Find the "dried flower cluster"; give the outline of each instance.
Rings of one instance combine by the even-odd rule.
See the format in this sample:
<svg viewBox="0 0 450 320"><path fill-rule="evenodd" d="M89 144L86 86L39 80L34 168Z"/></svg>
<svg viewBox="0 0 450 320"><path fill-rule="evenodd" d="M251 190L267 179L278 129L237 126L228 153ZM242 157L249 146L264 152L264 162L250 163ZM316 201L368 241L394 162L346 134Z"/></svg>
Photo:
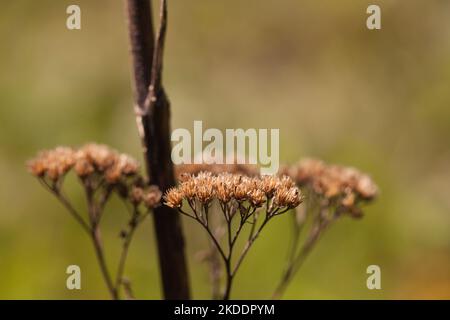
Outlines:
<svg viewBox="0 0 450 320"><path fill-rule="evenodd" d="M113 299L119 299L121 288L130 296L130 283L123 276L128 250L136 229L146 217L148 212L160 204L162 193L156 186L147 186L138 172L139 166L136 160L126 154L122 154L104 145L88 144L78 149L62 147L40 152L38 156L28 163L29 170L64 206L82 227L92 241L103 277ZM111 277L104 252L101 238L100 225L106 204L114 191L123 201L130 212L126 226L119 232L122 239L122 250L117 269L115 282ZM63 190L64 177L71 171L75 173L79 180L86 196L87 213L79 212L66 196Z"/></svg>
<svg viewBox="0 0 450 320"><path fill-rule="evenodd" d="M341 213L348 213L355 217L359 217L363 214L358 204L373 200L376 196L378 192L378 188L369 176L352 167L347 167L336 165L327 165L322 161L314 159L306 159L282 172L288 173L296 182L300 187L309 187L316 194L326 199L330 205L336 205Z"/></svg>
<svg viewBox="0 0 450 320"><path fill-rule="evenodd" d="M79 177L85 177L97 173L104 174L108 183L114 183L120 180L121 176L130 176L136 174L139 168L137 161L125 154L121 154L105 145L88 144L78 149L74 149L69 147L58 147L52 150L41 151L38 156L29 162L29 169L32 174L39 177L47 177L55 181L64 176L72 167Z"/></svg>
<svg viewBox="0 0 450 320"><path fill-rule="evenodd" d="M171 207L176 208L183 214L199 223L210 237L213 247L222 259L226 276L222 299L228 299L230 294L233 279L242 262L254 242L268 222L274 217L282 214L299 205L303 201L299 190L290 177L264 176L248 176L240 174L201 172L196 175L186 174L180 175L180 185L167 191L164 197L165 204ZM241 253L237 256L236 263L232 264L233 253L238 239L246 225L250 226L246 243ZM213 258L211 262L215 281L214 288L220 287L220 279L216 276L221 274L220 264ZM222 217L222 223L214 227L215 218ZM212 217L210 211L212 207L223 214L216 214ZM222 237L227 234L226 248L221 242ZM213 289L213 296L218 298L217 290ZM259 219L261 210L264 213L262 219ZM213 206L214 200L219 206ZM210 252L211 257L216 256Z"/></svg>
<svg viewBox="0 0 450 320"><path fill-rule="evenodd" d="M272 298L279 298L305 260L309 253L327 229L345 213L353 217L362 217L361 204L373 200L378 192L378 188L369 176L354 168L335 165L327 165L323 161L312 159L305 159L292 166L286 166L280 170L280 174L289 175L306 194L304 207L299 207L294 217L292 241L289 251L285 269ZM308 234L304 237L299 236L304 232Z"/></svg>
<svg viewBox="0 0 450 320"><path fill-rule="evenodd" d="M145 188L142 177L138 174L139 168L138 162L127 154L120 153L112 149L105 145L101 145L90 143L78 149L67 147L58 147L52 150L48 150L40 152L37 157L28 162L29 171L35 176L46 181L56 188L59 187L61 181L69 171L73 170L78 177L82 180L84 184L89 184L92 189L95 186L117 191L123 197L129 197L132 203L138 204L143 203L149 208L153 208L159 204L161 196L161 192L155 187Z"/></svg>
<svg viewBox="0 0 450 320"><path fill-rule="evenodd" d="M209 204L213 199L217 199L222 203L227 203L234 200L238 202L248 201L253 206L257 208L262 206L268 201L270 201L270 205L279 208L293 208L297 206L301 203L301 197L298 189L289 177L283 177L281 178L274 176L250 177L238 174L222 173L214 175L210 172L202 172L196 175L185 174L180 177L181 182L179 186L171 189L164 195L165 204L174 208L181 208L184 199L190 202L197 200L204 205Z"/></svg>
<svg viewBox="0 0 450 320"><path fill-rule="evenodd" d="M153 208L159 205L162 197L162 193L157 186L151 186L146 189L145 189L141 187L133 187L130 195L131 201L134 205L138 205L142 203L147 207L149 208Z"/></svg>

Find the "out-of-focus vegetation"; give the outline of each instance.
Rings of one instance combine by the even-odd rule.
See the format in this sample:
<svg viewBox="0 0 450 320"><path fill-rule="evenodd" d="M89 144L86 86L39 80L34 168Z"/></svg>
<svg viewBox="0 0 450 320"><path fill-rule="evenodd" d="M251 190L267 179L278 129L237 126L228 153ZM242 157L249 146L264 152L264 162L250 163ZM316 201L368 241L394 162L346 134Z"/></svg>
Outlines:
<svg viewBox="0 0 450 320"><path fill-rule="evenodd" d="M236 0L210 1L170 1L169 29L165 65L165 82L172 104L172 126L191 128L194 120L204 120L205 126L221 128L280 128L281 159L291 163L304 156L320 157L327 161L355 166L371 174L381 189L381 196L360 221L345 219L333 227L321 241L287 292L286 298L450 298L450 3L446 1L376 1L382 7L382 31L368 31L365 26L367 1L297 0ZM70 31L65 28L66 7L74 1L16 1L3 2L0 12L0 121L0 298L88 298L108 298L89 241L63 208L25 171L25 162L40 149L61 145L80 145L88 141L102 142L139 157L141 153L133 114L126 26L122 1L76 0L82 11L82 31ZM290 229L288 217L275 222L257 243L236 280L234 298L268 298L281 272ZM137 296L144 298L160 298L157 260L151 220L137 234L131 250L127 273L131 277ZM193 223L184 220L194 298L209 298L208 275L205 265L196 260L196 254L207 242ZM126 213L117 201L110 205L106 223L111 244L106 249L114 259L118 253L118 226L124 221ZM70 291L65 288L66 266L79 264L82 271L82 291ZM366 288L366 267L371 264L380 265L382 272L382 290L371 291ZM69 192L83 204L81 191L73 184Z"/></svg>

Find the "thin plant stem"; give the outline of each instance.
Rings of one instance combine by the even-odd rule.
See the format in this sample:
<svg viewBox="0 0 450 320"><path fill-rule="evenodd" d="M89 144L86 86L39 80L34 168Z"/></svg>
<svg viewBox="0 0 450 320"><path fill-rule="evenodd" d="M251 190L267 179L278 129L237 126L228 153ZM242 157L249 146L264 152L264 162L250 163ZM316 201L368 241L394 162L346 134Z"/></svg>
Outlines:
<svg viewBox="0 0 450 320"><path fill-rule="evenodd" d="M63 205L74 218L82 227L89 235L91 232L89 225L88 225L78 212L73 206L67 199L59 189L50 185L44 180L39 178L39 182L55 196Z"/></svg>
<svg viewBox="0 0 450 320"><path fill-rule="evenodd" d="M332 221L334 221L334 217L330 219L320 219L320 212L319 215L319 222L313 226L311 231L309 235L297 256L291 259L286 268L273 294L272 295L272 299L280 299L284 293L292 279L297 272L303 264L313 248L317 243L324 231L328 228Z"/></svg>
<svg viewBox="0 0 450 320"><path fill-rule="evenodd" d="M130 228L125 236L124 240L117 270L115 286L115 291L119 292L120 285L127 285L131 290L131 285L129 281L125 282L123 276L127 257L128 257L129 248L134 235L137 228L140 223L145 219L146 215L140 217L138 212L135 207L135 212L130 223Z"/></svg>
<svg viewBox="0 0 450 320"><path fill-rule="evenodd" d="M111 296L114 301L119 299L118 293L114 285L108 269L106 261L103 250L100 234L98 227L97 227L92 230L91 237L94 247L97 258L102 274Z"/></svg>

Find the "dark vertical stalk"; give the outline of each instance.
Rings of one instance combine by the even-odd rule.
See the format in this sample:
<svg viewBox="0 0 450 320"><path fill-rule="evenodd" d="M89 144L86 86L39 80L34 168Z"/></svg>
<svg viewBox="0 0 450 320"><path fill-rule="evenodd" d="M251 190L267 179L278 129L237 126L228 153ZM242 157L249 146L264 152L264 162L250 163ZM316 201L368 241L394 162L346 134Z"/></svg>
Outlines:
<svg viewBox="0 0 450 320"><path fill-rule="evenodd" d="M170 105L161 83L162 61L166 24L166 0L161 0L161 7L160 25L156 40L153 29L151 3L147 0L126 0L130 43L133 67L135 98L135 109L138 128L142 143L149 179L149 183L157 185L163 192L175 184L171 155L170 126ZM184 243L179 215L177 211L166 206L160 206L153 211L154 222L159 258L161 277L165 299L190 299L187 267L184 252Z"/></svg>

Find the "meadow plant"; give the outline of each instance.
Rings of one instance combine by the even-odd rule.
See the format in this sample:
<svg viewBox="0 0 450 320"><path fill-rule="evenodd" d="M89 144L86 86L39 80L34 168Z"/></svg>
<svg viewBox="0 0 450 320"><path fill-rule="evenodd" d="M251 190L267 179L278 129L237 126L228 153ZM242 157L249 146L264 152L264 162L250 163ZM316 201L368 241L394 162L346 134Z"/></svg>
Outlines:
<svg viewBox="0 0 450 320"><path fill-rule="evenodd" d="M241 174L222 173L214 175L209 172L201 172L196 175L183 174L179 186L168 190L164 196L165 205L176 208L184 215L196 221L207 233L223 261L225 272L225 287L222 294L223 299L229 299L233 280L242 262L255 241L269 221L298 206L302 201L299 189L295 185L293 181L288 177L279 178L275 176L249 177ZM243 250L237 255L235 264L232 260L236 244L243 232L244 226L249 226L245 244ZM219 210L223 222L215 225L210 215L217 214ZM217 282L213 286L213 298L218 298L219 293ZM220 273L220 265L214 263L215 273ZM225 244L220 242L225 232Z"/></svg>
<svg viewBox="0 0 450 320"><path fill-rule="evenodd" d="M306 258L321 236L335 221L344 216L360 219L363 215L362 206L372 201L378 195L378 188L369 176L354 168L337 165L327 165L323 161L315 159L305 159L292 166L286 166L282 169L280 174L286 174L294 180L305 196L303 206L297 208L293 218L293 231L285 269L272 298L280 298L293 277L304 262ZM302 231L306 233L306 237L301 238Z"/></svg>
<svg viewBox="0 0 450 320"><path fill-rule="evenodd" d="M290 212L292 217L292 233L285 268L272 297L280 298L314 246L329 226L343 216L358 218L363 217L362 206L375 198L378 192L377 187L369 176L354 168L327 164L320 160L306 159L296 164L282 167L278 175L259 175L256 166L239 164L231 165L207 164L181 165L176 167L178 184L165 192L164 197L157 186L150 186L140 174L138 162L126 154L121 154L104 145L88 144L78 149L63 147L41 152L28 163L29 170L64 206L91 238L103 276L112 298L119 299L121 287L128 298L133 297L130 283L123 276L129 246L137 227L154 208L161 205L161 197L165 206L176 209L183 215L195 221L205 232L211 244L204 259L210 263L212 294L213 299L229 299L236 274L249 251L268 223L274 218ZM100 232L100 224L106 203L114 193L125 203L130 213L128 224L120 233L123 243L121 255L114 282L106 262ZM65 194L63 187L65 178L72 170L84 191L88 211L84 216L73 205Z"/></svg>
<svg viewBox="0 0 450 320"><path fill-rule="evenodd" d="M144 179L138 174L138 162L126 154L122 154L104 145L88 144L77 149L66 147L58 147L54 149L40 152L37 157L28 162L29 172L34 175L42 185L56 197L79 224L92 241L101 271L112 298L117 300L120 295L120 288L124 289L127 296L132 297L130 282L123 276L129 247L136 229L152 209L159 205L162 194L156 186L146 186ZM105 210L105 205L114 193L123 201L129 212L128 223L119 233L122 240L122 249L114 281L105 258L101 233L101 223ZM85 215L76 208L64 191L64 182L66 177L72 170L84 192L87 210Z"/></svg>
<svg viewBox="0 0 450 320"><path fill-rule="evenodd" d="M133 296L130 283L124 276L125 264L132 239L138 226L152 212L159 258L163 296L168 299L190 299L190 292L184 248L184 240L179 216L183 215L195 221L209 237L207 260L210 264L213 299L229 299L236 274L257 239L270 221L277 217L289 214L292 218L293 231L285 268L273 294L274 298L280 298L312 249L329 226L342 217L361 218L362 206L375 198L378 192L376 186L369 176L353 168L327 164L318 160L305 160L293 165L283 167L277 175L260 175L256 165L234 164L221 165L201 164L173 166L171 159L170 123L170 104L162 83L163 52L167 25L167 0L161 0L159 28L156 34L153 29L153 16L150 1L138 0L126 0L126 5L133 71L135 99L134 109L145 161L146 177L140 175L138 162L128 155L120 153L104 145L88 144L80 148L59 147L55 149L41 152L28 163L28 169L48 191L56 197L84 230L92 241L103 278L113 299ZM129 213L127 225L121 230L122 248L114 279L106 261L101 234L101 222L105 212L105 206L114 194L123 201ZM73 172L85 194L86 213L77 209L64 191L65 177ZM164 204L160 204L163 192Z"/></svg>
<svg viewBox="0 0 450 320"><path fill-rule="evenodd" d="M272 217L291 211L292 229L285 266L278 284L272 295L274 299L280 298L321 236L335 221L344 216L359 218L363 217L362 206L372 201L378 195L378 188L369 176L354 168L337 165L328 165L318 159L304 159L293 165L284 165L277 176L258 176L254 166L240 165L199 164L178 166L176 170L181 181L178 187L170 190L164 195L165 204L178 209L181 213L198 222L206 231L225 266L225 288L221 297L218 289L222 272L214 252L210 252L206 261L210 262L213 298L228 298L236 272L243 259L263 228ZM250 225L249 236L233 270L231 260L237 238L246 224ZM210 222L212 214L222 216L225 223L220 223L214 227ZM220 241L224 233L227 233L227 251ZM257 228L260 211L264 217ZM220 213L211 213L211 207ZM238 172L232 175L225 171ZM233 224L234 216L238 222ZM213 205L214 201L218 202L218 206Z"/></svg>

